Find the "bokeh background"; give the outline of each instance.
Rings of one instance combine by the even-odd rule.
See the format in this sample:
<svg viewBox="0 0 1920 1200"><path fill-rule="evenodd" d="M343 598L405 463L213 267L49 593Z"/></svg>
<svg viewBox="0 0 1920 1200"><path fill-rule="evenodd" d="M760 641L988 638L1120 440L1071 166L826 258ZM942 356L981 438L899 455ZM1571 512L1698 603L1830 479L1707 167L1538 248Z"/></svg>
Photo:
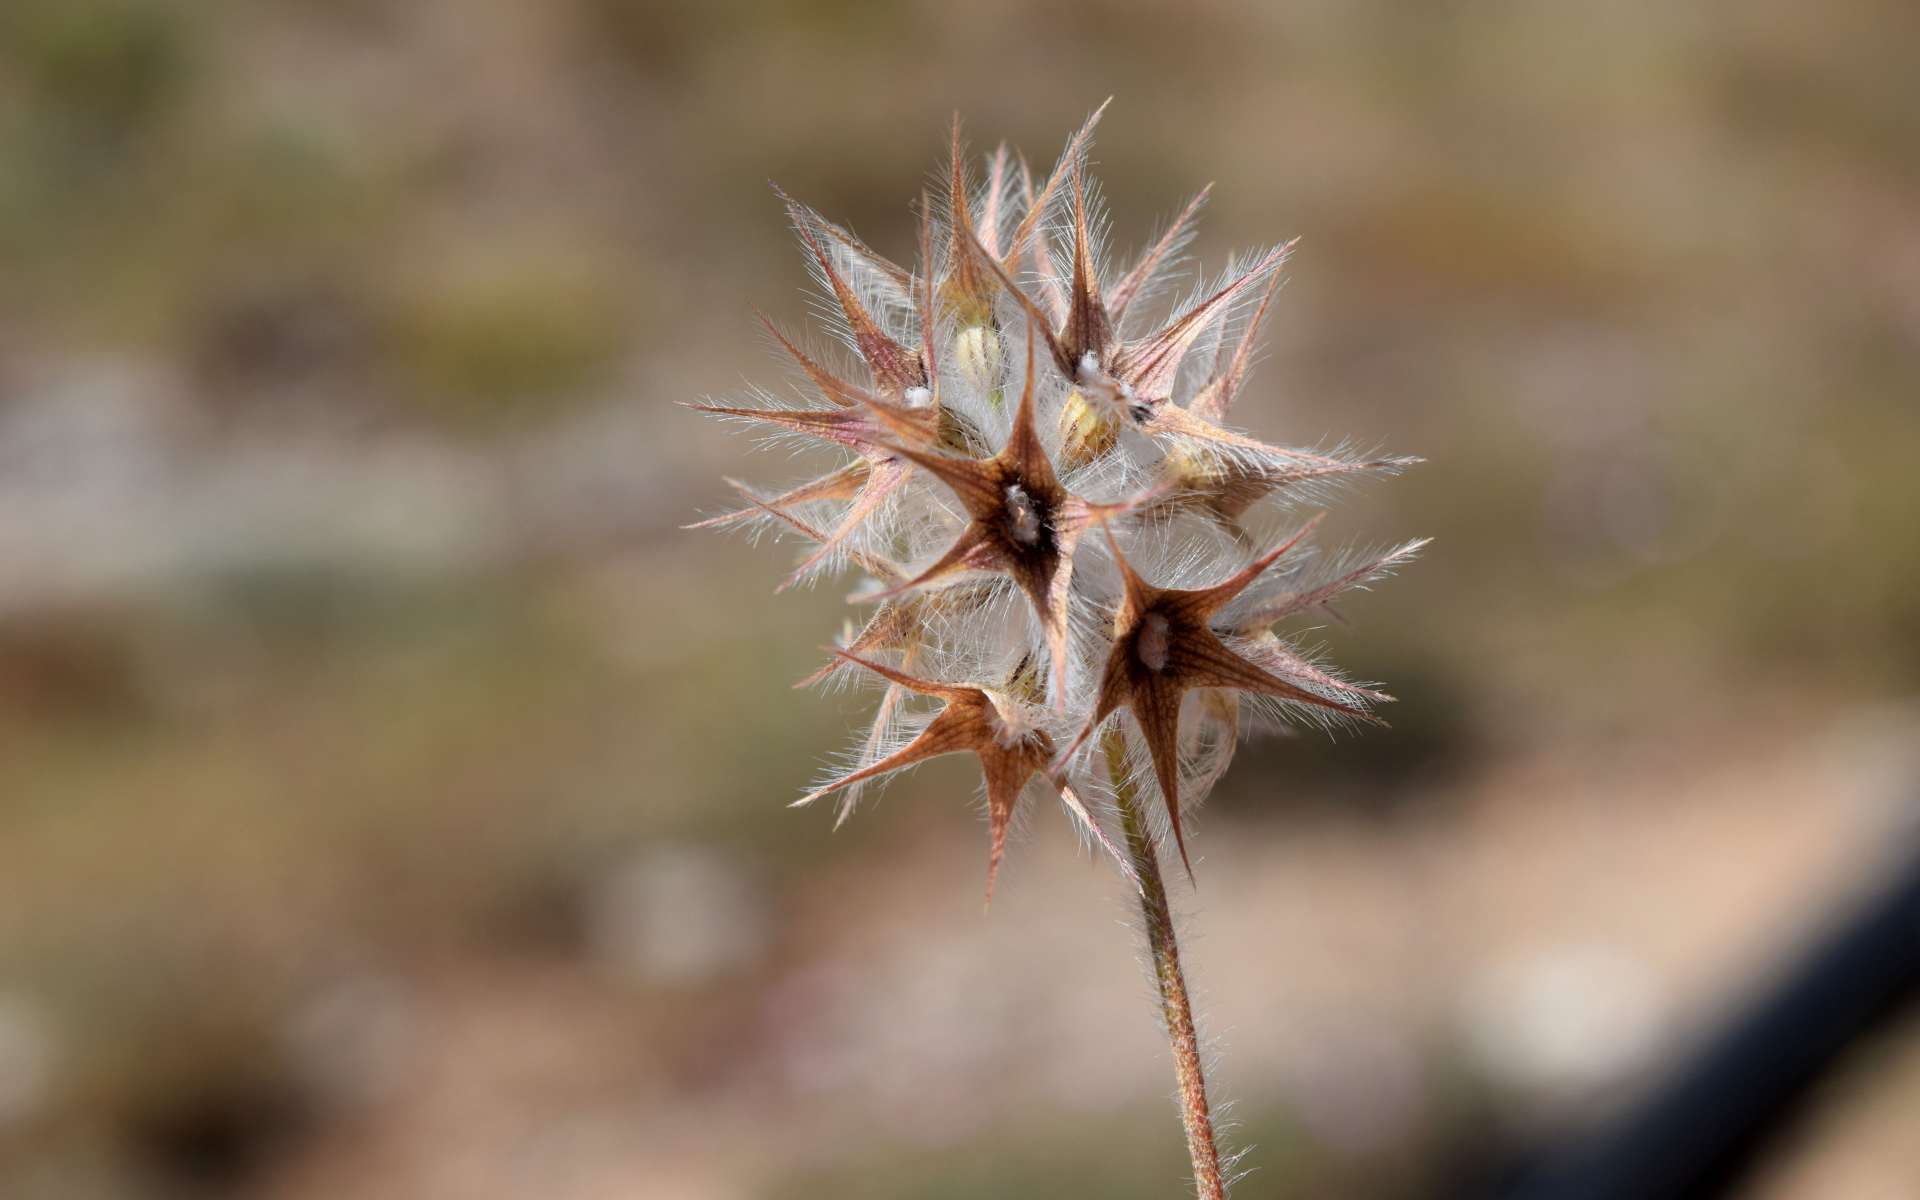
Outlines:
<svg viewBox="0 0 1920 1200"><path fill-rule="evenodd" d="M1627 1100L1860 894L1915 826L1920 705L1920 10L1904 0L1397 4L1377 1L649 3L630 0L10 0L0 8L0 1195L38 1200L1174 1196L1186 1170L1124 891L1040 811L982 914L983 831L966 762L930 765L833 834L828 813L784 809L857 720L854 702L790 691L845 614L835 589L773 599L790 554L678 528L726 503L720 472L785 479L792 469L677 404L778 375L747 306L804 321L806 277L767 176L894 254L911 253L911 208L958 109L978 146L1005 138L1045 165L1091 107L1116 94L1095 151L1124 249L1206 180L1218 184L1196 252L1213 268L1236 246L1302 235L1243 423L1282 443L1345 437L1431 460L1336 507L1335 539L1438 538L1428 557L1318 634L1347 668L1400 694L1392 731L1253 743L1196 824L1189 958L1257 1196L1434 1196L1502 1155L1578 1131ZM1920 1034L1909 1027L1860 1046L1746 1187L1757 1197L1878 1200L1920 1194Z"/></svg>

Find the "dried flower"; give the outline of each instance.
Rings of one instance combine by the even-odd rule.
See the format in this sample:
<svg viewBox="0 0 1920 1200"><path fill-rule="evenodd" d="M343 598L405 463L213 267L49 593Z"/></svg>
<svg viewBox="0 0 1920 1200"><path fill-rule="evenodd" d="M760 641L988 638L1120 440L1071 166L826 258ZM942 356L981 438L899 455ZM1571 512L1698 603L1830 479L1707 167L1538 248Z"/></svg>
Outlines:
<svg viewBox="0 0 1920 1200"><path fill-rule="evenodd" d="M843 821L865 785L932 757L967 751L981 763L989 822L988 897L1023 794L1047 790L1137 886L1176 1069L1197 1194L1215 1200L1226 1190L1172 918L1140 798L1158 794L1166 832L1186 864L1185 818L1225 772L1248 717L1367 721L1385 693L1346 679L1292 647L1273 627L1392 571L1424 543L1319 564L1305 543L1319 516L1260 554L1269 517L1351 475L1394 472L1416 460L1275 447L1226 427L1292 243L1237 260L1211 285L1145 319L1179 277L1203 190L1130 268L1115 275L1103 268L1103 217L1085 169L1096 110L1037 191L1027 164L1000 147L973 184L955 121L945 197L921 197L918 264L911 272L781 192L830 304L838 351L813 353L765 322L804 380L797 403L759 392L749 403L695 407L841 454L827 472L768 496L729 480L746 504L700 524L797 534L812 546L781 588L853 567L871 582L850 598L874 611L801 686L868 678L885 686L873 719L844 765L796 804L839 793Z"/></svg>
<svg viewBox="0 0 1920 1200"><path fill-rule="evenodd" d="M1249 519L1311 496L1345 476L1396 471L1414 460L1282 448L1226 428L1291 243L1246 257L1184 302L1165 304L1206 192L1195 197L1134 265L1114 275L1104 270L1100 205L1085 170L1096 111L1037 190L1026 164L1000 147L973 184L955 122L945 197L921 200L918 267L896 266L849 232L780 193L832 307L837 351L808 351L763 317L771 336L798 367L802 395L697 408L770 427L775 439L836 447L845 457L824 474L765 496L734 482L746 505L701 523L795 533L812 544L782 588L852 567L874 582L851 598L878 608L806 684L874 678L886 685L878 713L845 765L802 802L843 791L842 819L862 784L940 753L967 749L983 761L991 829L990 878L1021 792L1045 785L1102 846L1114 845L1081 794L1103 798L1117 785L1081 747L1123 707L1139 785L1157 790L1172 838L1185 858L1184 821L1226 767L1250 704L1271 715L1364 720L1385 695L1316 664L1278 637L1271 625L1379 577L1418 549L1414 542L1332 573L1318 568L1303 543L1313 524L1249 563Z"/></svg>

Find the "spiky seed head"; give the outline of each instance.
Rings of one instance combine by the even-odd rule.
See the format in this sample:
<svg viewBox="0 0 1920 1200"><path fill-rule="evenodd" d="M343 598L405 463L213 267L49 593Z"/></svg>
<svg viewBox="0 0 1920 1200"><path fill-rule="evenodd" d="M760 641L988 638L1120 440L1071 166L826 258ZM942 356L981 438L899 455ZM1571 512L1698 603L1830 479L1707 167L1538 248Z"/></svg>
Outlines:
<svg viewBox="0 0 1920 1200"><path fill-rule="evenodd" d="M1184 820L1226 769L1249 707L1261 715L1364 721L1385 696L1300 653L1273 626L1392 571L1420 545L1320 565L1305 545L1312 523L1281 540L1255 533L1298 497L1366 473L1392 473L1416 460L1282 449L1224 425L1249 376L1254 341L1276 293L1287 245L1237 260L1222 277L1171 304L1203 190L1131 266L1113 271L1105 261L1105 218L1087 168L1096 111L1043 179L1003 146L970 172L957 119L950 140L944 197L921 200L917 268L891 263L852 232L780 194L830 308L837 354L820 353L767 323L804 383L799 405L763 395L747 403L698 406L840 456L827 472L769 494L734 485L747 504L699 524L796 536L810 545L783 587L851 570L868 578L849 598L875 607L805 684L870 681L882 689L875 716L843 763L802 800L840 793L843 818L862 786L941 753L970 752L981 762L990 828L989 888L1023 795L1053 794L1082 831L1119 861L1101 799L1121 784L1160 795L1166 836L1186 855ZM1108 753L1088 754L1087 741L1103 730Z"/></svg>

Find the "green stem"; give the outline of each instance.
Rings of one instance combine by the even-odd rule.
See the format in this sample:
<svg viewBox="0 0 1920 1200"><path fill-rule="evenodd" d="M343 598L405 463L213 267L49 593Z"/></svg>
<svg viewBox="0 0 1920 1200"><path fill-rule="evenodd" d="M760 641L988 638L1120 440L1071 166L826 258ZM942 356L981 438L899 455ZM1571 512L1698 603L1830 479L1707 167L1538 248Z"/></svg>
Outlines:
<svg viewBox="0 0 1920 1200"><path fill-rule="evenodd" d="M1142 816L1139 800L1127 768L1124 738L1115 728L1103 740L1109 775L1121 817L1127 850L1140 885L1141 904L1165 1026L1174 1057L1183 1119L1199 1200L1224 1200L1225 1188L1190 1001L1180 962L1176 933L1157 856Z"/></svg>

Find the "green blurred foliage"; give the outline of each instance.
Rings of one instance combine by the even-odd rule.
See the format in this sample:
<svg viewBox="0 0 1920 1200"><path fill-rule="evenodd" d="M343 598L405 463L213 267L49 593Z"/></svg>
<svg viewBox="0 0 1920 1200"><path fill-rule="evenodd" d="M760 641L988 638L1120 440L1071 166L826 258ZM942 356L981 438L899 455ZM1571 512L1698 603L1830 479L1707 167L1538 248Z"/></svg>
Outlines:
<svg viewBox="0 0 1920 1200"><path fill-rule="evenodd" d="M22 0L0 15L0 46L11 68L23 77L35 109L74 140L126 137L151 129L179 101L191 78L195 40L190 12L156 0Z"/></svg>
<svg viewBox="0 0 1920 1200"><path fill-rule="evenodd" d="M534 403L603 382L622 345L623 325L615 291L582 263L534 258L527 261L457 265L448 277L424 279L410 285L410 295L400 301L391 352L418 381L419 394L438 398L447 420L551 417L551 408Z"/></svg>

